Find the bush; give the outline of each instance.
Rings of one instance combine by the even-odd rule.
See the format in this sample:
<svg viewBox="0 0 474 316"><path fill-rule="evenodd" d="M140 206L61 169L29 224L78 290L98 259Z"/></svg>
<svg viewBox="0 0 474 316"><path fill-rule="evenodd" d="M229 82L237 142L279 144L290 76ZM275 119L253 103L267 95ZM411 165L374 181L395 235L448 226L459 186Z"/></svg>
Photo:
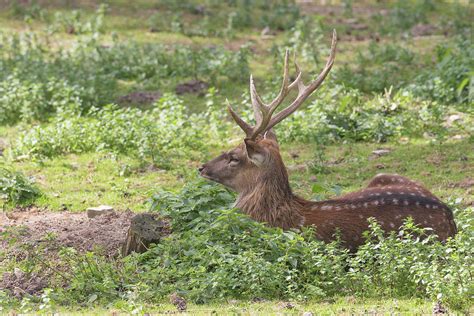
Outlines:
<svg viewBox="0 0 474 316"><path fill-rule="evenodd" d="M460 233L443 244L432 237L419 238L425 233L408 219L399 233L384 234L377 222L371 221L365 244L355 253L350 253L340 245L339 240L327 244L315 239L313 228L305 228L301 231L283 231L254 221L230 206L235 197L222 187L202 181L191 181L179 193L159 192L153 196L151 210L158 212L169 219L173 232L143 254L135 254L119 260L103 259L90 253L80 254L70 250L63 250L55 262L62 275L53 274L48 294L53 304L90 303L95 301L103 303L125 300L131 304L162 302L170 293L176 292L193 302L199 303L232 299L295 299L299 300L322 299L345 295L368 298L397 298L416 297L441 301L453 310L465 311L472 305L473 259L473 208L454 211ZM43 253L36 248L36 261L44 265ZM56 286L67 281L68 286ZM30 261L29 271L34 271Z"/></svg>
<svg viewBox="0 0 474 316"><path fill-rule="evenodd" d="M458 38L454 44L445 44L437 46L436 51L436 62L433 68L427 69L420 74L408 88L415 94L427 98L447 103L455 103L455 102L468 104L474 102L474 46L470 39L466 39Z"/></svg>
<svg viewBox="0 0 474 316"><path fill-rule="evenodd" d="M34 184L34 179L28 178L21 173L13 171L9 168L4 167L0 166L0 201L6 204L17 205L23 205L31 202L42 194L40 191Z"/></svg>
<svg viewBox="0 0 474 316"><path fill-rule="evenodd" d="M367 100L358 90L346 89L339 85L331 89L323 87L317 92L317 99L311 103L304 109L296 112L286 119L276 128L279 138L283 141L296 141L326 143L340 140L367 141L385 142L390 139L404 136L417 137L426 132L434 134L438 138L442 139L448 131L442 125L444 118L448 112L448 108L435 102L424 101L403 90L393 94L389 90L383 95L377 95ZM456 129L453 126L451 133Z"/></svg>
<svg viewBox="0 0 474 316"><path fill-rule="evenodd" d="M106 106L100 109L96 108L91 109L89 116L81 116L73 112L64 112L52 120L50 124L43 127L37 126L24 131L13 149L13 155L27 155L33 158L40 159L49 158L64 154L97 151L112 152L118 154L127 154L167 167L173 158L192 157L192 151L202 149L204 145L205 132L202 119L197 115L186 115L182 101L170 95L166 95L155 104L152 110L144 110L127 108L123 109L113 105Z"/></svg>
<svg viewBox="0 0 474 316"><path fill-rule="evenodd" d="M358 50L355 62L350 66L346 64L335 73L336 81L348 87L356 89L366 93L380 93L392 86L397 89L401 88L411 81L417 73L417 68L414 62L415 54L409 50L401 46L395 44L391 44L371 42L367 51Z"/></svg>
<svg viewBox="0 0 474 316"><path fill-rule="evenodd" d="M112 47L105 47L99 44L95 37L87 37L77 42L73 49L53 51L44 40L31 35L5 35L0 37L0 45L2 52L0 59L0 124L13 124L19 121L45 120L60 111L65 107L74 107L83 115L92 107L100 107L114 101L117 96L118 84L120 80L127 81L131 88L154 89L171 86L183 80L198 79L206 81L218 86L224 80L239 82L247 78L249 70L248 63L249 50L245 47L236 52L232 52L223 48L211 48L195 49L184 46L169 47L157 44L139 45L135 43L121 44L116 41Z"/></svg>

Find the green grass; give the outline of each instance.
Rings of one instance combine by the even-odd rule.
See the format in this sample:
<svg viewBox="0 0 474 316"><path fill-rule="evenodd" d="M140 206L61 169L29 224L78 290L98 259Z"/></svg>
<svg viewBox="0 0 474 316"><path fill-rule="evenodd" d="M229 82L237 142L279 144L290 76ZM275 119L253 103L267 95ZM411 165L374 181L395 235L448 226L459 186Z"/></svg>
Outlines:
<svg viewBox="0 0 474 316"><path fill-rule="evenodd" d="M460 187L459 183L474 175L474 144L466 140L449 140L441 144L433 144L423 139L410 139L405 141L384 143L344 143L322 147L317 144L283 144L281 152L290 174L290 181L295 192L306 198L331 198L336 194L329 188L340 187L344 193L363 188L376 173L398 173L420 182L444 201L462 198L461 207L474 204L473 189ZM205 161L180 160L171 170L161 170L145 164L134 158L103 153L86 153L63 156L41 162L25 160L12 161L7 157L0 156L0 162L36 179L37 186L44 193L34 204L55 212L66 210L81 212L89 207L104 204L111 205L117 210L147 211L149 207L147 201L155 191L179 189L189 180L197 176L195 168ZM117 0L112 3L110 12L105 15L105 34L101 35L101 44L112 44L112 31L116 32L120 41L132 40L141 43L181 44L197 47L222 45L229 49L236 50L243 44L249 44L254 54L249 59L251 71L255 75L259 91L268 91L261 80L272 75L274 60L270 52L271 45L284 43L287 34L279 31L273 40L262 40L258 29L236 31L233 38L188 36L179 33L165 32L150 32L147 20L156 8L151 2L142 0L133 2ZM277 314L300 315L305 312L311 312L315 315L384 314L432 314L434 302L420 299L366 299L350 297L340 297L334 300L307 302L294 302L294 309L285 308L283 302L275 301L257 303L238 301L206 305L188 304L188 313L194 315L227 314L252 315L272 315ZM174 313L177 308L166 302L159 305L143 306L121 300L109 306L86 307L72 306L51 309L62 314L80 315L127 314L135 311L139 313ZM392 37L381 38L380 43L396 43L413 51L419 56L424 55L424 59L414 61L418 68L431 61L436 45L445 42L446 38L438 35L405 39ZM19 17L14 17L0 5L0 32L13 32L45 34L46 23L34 19L28 25ZM338 53L335 69L356 61L356 50L367 48L371 40L350 41L340 32L342 38L338 44ZM219 89L219 97L228 97L233 105L241 102L240 96L247 88L247 83L236 83L225 81ZM49 36L51 47L69 47L84 36L60 32ZM0 126L0 146L12 143L18 136L20 128ZM184 95L183 99L189 111L198 112L205 106L205 99L194 95ZM211 158L241 140L241 134L237 134L228 144L219 144L213 150L202 155ZM96 8L92 0L79 5L73 1L66 1L76 9L80 5L86 19L93 15ZM61 1L51 1L45 9L51 16L56 12L66 12L71 9ZM117 95L122 95L137 88L134 82L123 81L118 84ZM372 151L381 148L392 150L389 154L372 159ZM172 91L176 83L160 86L161 92ZM313 192L312 186L328 188L324 193ZM329 31L322 40L322 45L329 46ZM374 1L364 1L364 5L374 5ZM360 22L373 25L364 17ZM303 69L308 69L307 65L303 62ZM361 31L366 35L371 32ZM7 311L13 314L17 311Z"/></svg>
<svg viewBox="0 0 474 316"><path fill-rule="evenodd" d="M388 299L384 300L364 299L357 299L353 297L341 297L335 300L307 302L291 302L292 308L285 308L288 302L276 301L268 301L256 303L237 301L229 301L228 303L196 305L197 304L188 304L186 314L193 315L274 315L278 314L289 315L301 315L306 312L310 312L314 315L355 315L369 314L384 315L388 314L417 315L423 315L432 314L434 303L426 300L416 299ZM54 311L62 315L102 315L106 314L121 315L125 315L134 311L133 307L128 307L124 310L125 302L121 303L120 302L109 308L96 307L94 308L61 308ZM135 306L135 310L139 313L162 314L171 314L176 313L176 307L168 303L164 303L159 305L143 306Z"/></svg>
<svg viewBox="0 0 474 316"><path fill-rule="evenodd" d="M465 206L473 202L472 194L464 188L458 187L458 183L468 178L468 174L474 174L474 157L473 144L466 141L453 141L434 145L421 140L413 140L406 144L389 143L385 144L369 143L357 143L332 145L324 148L323 173L312 173L310 165L318 148L317 144L287 144L282 147L282 154L288 168L292 185L296 193L308 198L313 197L312 186L316 183L329 187L340 186L344 193L362 188L376 173L399 173L422 183L436 195L445 201L451 197L461 197ZM88 207L103 204L111 205L118 210L144 211L148 209L147 199L158 189L173 189L181 187L187 177L195 175L195 168L206 161L181 161L174 171L161 170L145 165L141 165L139 161L128 157L117 157L101 153L70 155L38 163L27 161L19 161L11 163L15 169L35 178L39 187L45 194L35 204L56 211L62 210L83 211ZM372 151L379 148L391 149L391 153L372 160ZM210 157L223 150L230 149L231 145L222 144L213 152L204 154ZM332 197L331 193L325 193L326 198Z"/></svg>

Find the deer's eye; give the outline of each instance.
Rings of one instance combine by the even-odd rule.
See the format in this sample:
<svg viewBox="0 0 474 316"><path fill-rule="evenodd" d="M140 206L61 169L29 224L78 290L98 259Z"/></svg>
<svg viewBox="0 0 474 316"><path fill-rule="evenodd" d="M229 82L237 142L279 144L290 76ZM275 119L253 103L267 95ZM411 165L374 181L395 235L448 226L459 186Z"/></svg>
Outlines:
<svg viewBox="0 0 474 316"><path fill-rule="evenodd" d="M231 165L235 165L239 163L239 159L236 157L231 156L229 159L229 164Z"/></svg>

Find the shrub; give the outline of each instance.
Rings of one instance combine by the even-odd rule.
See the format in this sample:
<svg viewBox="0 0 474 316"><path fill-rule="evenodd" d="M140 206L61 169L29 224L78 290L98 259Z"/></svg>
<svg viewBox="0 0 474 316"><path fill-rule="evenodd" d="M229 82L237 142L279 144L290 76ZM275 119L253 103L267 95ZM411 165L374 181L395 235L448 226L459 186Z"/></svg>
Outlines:
<svg viewBox="0 0 474 316"><path fill-rule="evenodd" d="M448 44L438 45L436 49L436 62L433 68L427 69L420 74L408 88L410 90L417 95L447 103L453 103L457 102L466 104L474 102L474 46L471 40L467 39L458 38L454 44Z"/></svg>
<svg viewBox="0 0 474 316"><path fill-rule="evenodd" d="M17 205L20 204L26 204L32 201L41 195L40 191L34 184L34 179L28 178L21 173L13 171L12 169L0 166L0 201L1 201L7 204Z"/></svg>
<svg viewBox="0 0 474 316"><path fill-rule="evenodd" d="M392 86L397 89L409 83L416 74L417 67L414 62L415 54L409 50L401 46L395 44L391 44L371 42L367 51L358 50L355 62L350 66L346 64L335 73L336 81L348 87L356 89L366 93L371 93L375 92L380 93Z"/></svg>
<svg viewBox="0 0 474 316"><path fill-rule="evenodd" d="M115 260L98 257L92 253L80 254L69 249L62 250L53 264L61 274L52 273L47 292L51 304L91 303L97 301L103 304L120 300L135 304L161 302L171 293L177 292L188 300L198 303L231 299L295 299L300 300L323 299L345 295L368 298L397 298L416 297L441 301L453 310L465 311L472 305L473 259L473 208L454 211L460 233L443 244L433 237L419 238L425 233L408 219L398 234L384 234L378 224L371 220L365 243L354 254L341 247L337 239L330 244L315 240L313 228L305 228L301 231L283 231L254 221L231 207L234 195L220 186L201 181L190 181L179 193L159 192L153 196L151 210L158 212L169 219L173 232L146 252ZM29 258L34 258L36 263L20 261L11 267L27 265L30 272L50 264L41 249L31 248Z"/></svg>
<svg viewBox="0 0 474 316"><path fill-rule="evenodd" d="M0 124L13 124L21 120L45 120L63 108L71 106L79 110L81 114L86 114L91 107L100 107L116 100L119 80L128 81L132 87L155 89L171 85L182 80L197 79L206 81L218 86L224 80L239 82L247 78L249 50L244 47L236 52L232 52L223 48L209 48L195 49L184 46L169 47L157 44L140 45L135 43L121 44L116 41L112 47L103 47L93 36L81 40L71 49L54 51L40 38L25 35L17 36L4 35L0 37L0 45L2 52L0 59Z"/></svg>
<svg viewBox="0 0 474 316"><path fill-rule="evenodd" d="M124 109L111 104L100 109L96 108L91 109L89 116L81 116L76 113L67 111L59 115L44 127L38 125L23 132L13 150L13 155L26 155L38 159L49 158L64 154L97 151L112 152L118 154L128 154L167 167L172 158L192 157L192 150L203 149L205 131L202 125L203 120L196 115L186 115L182 101L170 95L166 95L158 101L152 110L144 110L128 108Z"/></svg>

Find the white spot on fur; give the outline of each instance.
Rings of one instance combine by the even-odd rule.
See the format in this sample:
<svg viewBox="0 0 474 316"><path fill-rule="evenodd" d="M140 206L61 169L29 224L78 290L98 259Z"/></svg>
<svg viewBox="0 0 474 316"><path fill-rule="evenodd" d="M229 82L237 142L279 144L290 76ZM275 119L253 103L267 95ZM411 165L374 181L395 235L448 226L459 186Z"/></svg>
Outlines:
<svg viewBox="0 0 474 316"><path fill-rule="evenodd" d="M393 228L395 227L395 224L392 222L390 222L390 227Z"/></svg>
<svg viewBox="0 0 474 316"><path fill-rule="evenodd" d="M433 217L430 213L429 218L432 219L433 219Z"/></svg>
<svg viewBox="0 0 474 316"><path fill-rule="evenodd" d="M392 192L388 191L386 192L388 195L392 195Z"/></svg>
<svg viewBox="0 0 474 316"><path fill-rule="evenodd" d="M365 217L361 214L358 215L360 219L363 219Z"/></svg>
<svg viewBox="0 0 474 316"><path fill-rule="evenodd" d="M355 209L356 207L356 205L352 204L350 205L351 209Z"/></svg>
<svg viewBox="0 0 474 316"><path fill-rule="evenodd" d="M366 202L363 204L366 209L368 207L368 203Z"/></svg>
<svg viewBox="0 0 474 316"><path fill-rule="evenodd" d="M408 200L404 200L403 204L404 202L404 205L409 205L409 204Z"/></svg>
<svg viewBox="0 0 474 316"><path fill-rule="evenodd" d="M431 205L430 204L426 204L425 207L429 209L430 207L431 209Z"/></svg>
<svg viewBox="0 0 474 316"><path fill-rule="evenodd" d="M439 208L438 205L433 205L433 209L438 209Z"/></svg>
<svg viewBox="0 0 474 316"><path fill-rule="evenodd" d="M380 193L375 193L376 196L380 196Z"/></svg>
<svg viewBox="0 0 474 316"><path fill-rule="evenodd" d="M334 208L338 211L340 211L342 209L341 206L337 206Z"/></svg>
<svg viewBox="0 0 474 316"><path fill-rule="evenodd" d="M410 193L411 196L415 196L415 193Z"/></svg>
<svg viewBox="0 0 474 316"><path fill-rule="evenodd" d="M396 180L393 176L391 179L392 182L395 182Z"/></svg>
<svg viewBox="0 0 474 316"><path fill-rule="evenodd" d="M419 206L420 204L419 200L418 202L417 200L416 205Z"/></svg>
<svg viewBox="0 0 474 316"><path fill-rule="evenodd" d="M393 203L396 205L398 205L398 199L393 199Z"/></svg>
<svg viewBox="0 0 474 316"><path fill-rule="evenodd" d="M427 225L429 223L427 222L429 221L425 220L424 219L423 224Z"/></svg>
<svg viewBox="0 0 474 316"><path fill-rule="evenodd" d="M396 219L400 219L401 217L401 215L396 215L395 217Z"/></svg>
<svg viewBox="0 0 474 316"><path fill-rule="evenodd" d="M332 208L332 206L330 205L323 205L321 208L321 210L331 210Z"/></svg>
<svg viewBox="0 0 474 316"><path fill-rule="evenodd" d="M379 203L378 199L377 201L376 199L373 203L373 205L378 205Z"/></svg>

